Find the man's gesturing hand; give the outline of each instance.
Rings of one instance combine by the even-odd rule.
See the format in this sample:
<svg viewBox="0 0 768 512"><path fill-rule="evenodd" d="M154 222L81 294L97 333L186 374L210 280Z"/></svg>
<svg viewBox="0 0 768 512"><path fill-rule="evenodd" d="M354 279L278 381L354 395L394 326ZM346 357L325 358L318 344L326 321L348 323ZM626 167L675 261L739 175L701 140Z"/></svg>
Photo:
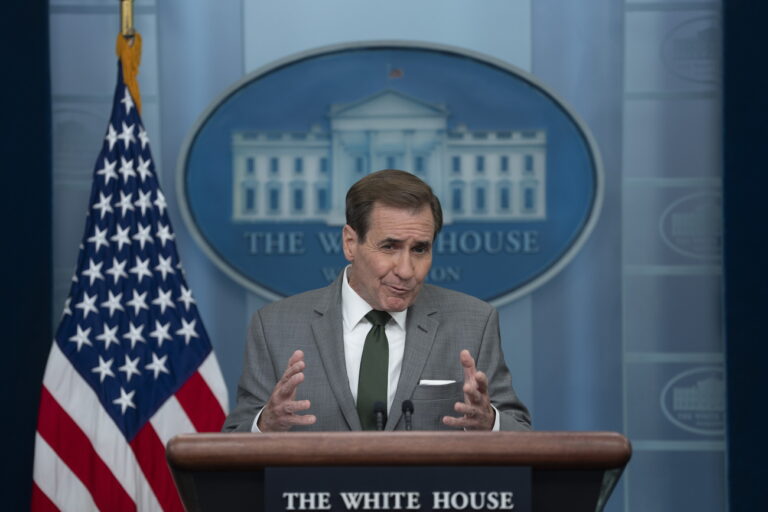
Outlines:
<svg viewBox="0 0 768 512"><path fill-rule="evenodd" d="M487 377L482 371L477 371L474 360L467 349L460 352L460 360L464 370L464 402L456 402L454 408L459 413L464 415L461 417L443 416L443 423L449 426L463 428L467 430L492 430L495 420L495 412L490 403L488 392L488 382Z"/></svg>
<svg viewBox="0 0 768 512"><path fill-rule="evenodd" d="M316 417L310 414L304 415L295 414L296 412L310 409L310 400L295 400L297 386L305 379L303 371L306 365L303 359L304 355L301 350L297 350L292 355L288 362L287 368L275 387L268 401L262 410L257 426L261 432L288 431L293 425L310 425L316 423Z"/></svg>

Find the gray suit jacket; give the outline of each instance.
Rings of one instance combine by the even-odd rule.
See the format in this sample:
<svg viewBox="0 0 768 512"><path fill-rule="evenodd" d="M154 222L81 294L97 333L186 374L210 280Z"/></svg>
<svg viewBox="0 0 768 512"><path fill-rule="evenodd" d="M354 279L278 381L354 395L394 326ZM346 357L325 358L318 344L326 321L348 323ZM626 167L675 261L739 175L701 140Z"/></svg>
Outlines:
<svg viewBox="0 0 768 512"><path fill-rule="evenodd" d="M451 430L440 421L444 415L458 416L453 409L454 402L463 401L463 370L459 361L460 350L467 348L476 360L477 367L488 375L490 400L500 413L500 430L530 430L530 416L515 394L500 346L498 314L489 304L464 294L425 284L417 299L408 311L404 354L400 378L385 430L401 430L405 427L401 412L402 402L409 399L414 403L413 430ZM300 348L305 354L305 380L297 389L297 400L311 400L311 413L317 416L316 424L292 430L337 431L362 430L348 381L344 357L341 299L342 273L329 287L307 292L267 305L253 315L245 351L244 369L238 388L237 405L225 421L223 431L250 431L256 414L264 406L294 351ZM433 386L419 385L420 380L454 380L455 384Z"/></svg>

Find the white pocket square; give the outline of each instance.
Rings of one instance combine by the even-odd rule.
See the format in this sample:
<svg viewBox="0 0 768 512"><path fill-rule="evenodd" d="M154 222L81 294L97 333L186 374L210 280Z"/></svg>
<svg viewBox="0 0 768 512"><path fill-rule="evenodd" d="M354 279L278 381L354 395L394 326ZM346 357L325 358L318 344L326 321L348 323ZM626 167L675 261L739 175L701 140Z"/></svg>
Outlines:
<svg viewBox="0 0 768 512"><path fill-rule="evenodd" d="M423 379L419 381L419 385L430 386L437 386L453 384L457 381L453 380L435 380Z"/></svg>

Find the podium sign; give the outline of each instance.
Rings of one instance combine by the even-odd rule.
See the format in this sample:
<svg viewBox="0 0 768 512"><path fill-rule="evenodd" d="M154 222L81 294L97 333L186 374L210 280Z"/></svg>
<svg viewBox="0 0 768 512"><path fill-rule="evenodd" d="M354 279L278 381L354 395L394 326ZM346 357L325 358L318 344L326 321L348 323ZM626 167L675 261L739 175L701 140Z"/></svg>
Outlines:
<svg viewBox="0 0 768 512"><path fill-rule="evenodd" d="M176 436L168 443L167 456L177 487L188 512L217 511L277 512L299 510L504 510L511 498L515 511L550 512L598 512L602 510L631 455L630 443L622 434L607 432L460 432L344 432L261 434L187 434ZM484 508L472 508L473 498L475 505L486 499Z"/></svg>
<svg viewBox="0 0 768 512"><path fill-rule="evenodd" d="M531 471L529 467L479 467L475 466L453 467L435 466L375 467L270 467L265 469L265 510L272 512L289 511L319 511L342 512L360 510L393 511L469 511L473 510L531 512Z"/></svg>

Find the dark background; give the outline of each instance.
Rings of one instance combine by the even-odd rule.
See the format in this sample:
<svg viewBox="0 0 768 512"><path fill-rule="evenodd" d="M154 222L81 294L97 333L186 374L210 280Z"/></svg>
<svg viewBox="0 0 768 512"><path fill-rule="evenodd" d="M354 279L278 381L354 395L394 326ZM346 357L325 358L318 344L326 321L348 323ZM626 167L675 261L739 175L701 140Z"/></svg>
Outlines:
<svg viewBox="0 0 768 512"><path fill-rule="evenodd" d="M761 419L768 352L768 324L765 320L768 312L768 280L763 272L768 262L768 228L763 224L768 218L768 202L764 199L768 186L768 177L763 155L767 133L765 117L768 112L768 73L765 67L768 38L764 23L768 16L768 6L765 2L725 0L724 5L724 184L725 298L726 382L728 411L727 440L729 498L732 512L768 509L768 493L765 481L766 433Z"/></svg>
<svg viewBox="0 0 768 512"><path fill-rule="evenodd" d="M48 22L48 2L44 0L16 0L4 4L0 19L0 40L2 44L2 116L0 120L0 150L2 199L0 205L2 232L0 246L0 268L2 268L0 342L2 349L0 356L2 447L2 491L0 507L5 510L27 510L31 491L34 442L38 403L44 367L52 339L52 313L51 124Z"/></svg>

